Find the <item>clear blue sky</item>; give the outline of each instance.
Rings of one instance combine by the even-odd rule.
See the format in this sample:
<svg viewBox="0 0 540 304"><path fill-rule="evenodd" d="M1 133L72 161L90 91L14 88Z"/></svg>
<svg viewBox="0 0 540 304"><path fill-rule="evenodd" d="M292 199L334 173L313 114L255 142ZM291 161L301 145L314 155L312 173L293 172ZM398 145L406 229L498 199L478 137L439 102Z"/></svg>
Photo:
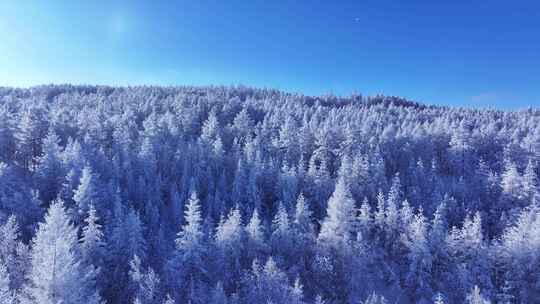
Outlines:
<svg viewBox="0 0 540 304"><path fill-rule="evenodd" d="M2 0L0 4L0 86L27 86L46 83L74 83L124 85L136 84L243 84L260 87L270 87L312 95L330 93L345 95L352 93L398 95L425 103L513 108L540 105L540 1L477 0L459 1L363 1L272 0L114 1L80 1Z"/></svg>

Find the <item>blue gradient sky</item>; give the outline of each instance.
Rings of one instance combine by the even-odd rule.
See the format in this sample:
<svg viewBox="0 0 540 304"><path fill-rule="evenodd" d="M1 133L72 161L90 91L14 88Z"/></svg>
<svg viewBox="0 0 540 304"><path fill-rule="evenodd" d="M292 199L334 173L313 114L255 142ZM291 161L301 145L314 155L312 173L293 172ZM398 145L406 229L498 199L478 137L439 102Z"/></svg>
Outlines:
<svg viewBox="0 0 540 304"><path fill-rule="evenodd" d="M76 83L121 85L136 84L242 84L300 92L311 95L330 93L345 95L352 93L398 95L422 102L436 104L517 108L540 105L540 1L384 1L317 1L269 0L117 1L62 1L2 0L0 4L0 85L25 86L47 83Z"/></svg>

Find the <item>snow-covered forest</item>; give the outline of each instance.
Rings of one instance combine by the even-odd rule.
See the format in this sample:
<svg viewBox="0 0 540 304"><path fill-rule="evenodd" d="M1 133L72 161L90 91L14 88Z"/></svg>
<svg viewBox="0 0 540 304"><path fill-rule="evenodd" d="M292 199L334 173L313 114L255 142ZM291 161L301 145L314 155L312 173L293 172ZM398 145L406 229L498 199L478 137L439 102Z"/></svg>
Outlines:
<svg viewBox="0 0 540 304"><path fill-rule="evenodd" d="M228 304L261 303L367 303L540 303L540 203L538 179L540 155L540 110L509 111L464 109L428 106L393 97L333 96L311 97L246 87L116 87L67 85L34 87L27 89L0 88L0 303L74 304L79 303L191 303Z"/></svg>

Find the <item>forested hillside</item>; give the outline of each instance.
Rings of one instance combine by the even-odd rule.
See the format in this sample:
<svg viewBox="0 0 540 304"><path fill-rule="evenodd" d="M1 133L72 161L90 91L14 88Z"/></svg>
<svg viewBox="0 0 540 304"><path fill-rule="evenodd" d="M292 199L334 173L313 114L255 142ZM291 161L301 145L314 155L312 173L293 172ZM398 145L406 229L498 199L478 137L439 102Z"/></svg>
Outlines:
<svg viewBox="0 0 540 304"><path fill-rule="evenodd" d="M0 88L0 303L90 303L190 303L194 304L295 303L540 303L540 210L538 176L540 156L540 110L507 111L464 109L428 106L393 97L311 97L243 87L111 87L66 85L33 87L28 89Z"/></svg>

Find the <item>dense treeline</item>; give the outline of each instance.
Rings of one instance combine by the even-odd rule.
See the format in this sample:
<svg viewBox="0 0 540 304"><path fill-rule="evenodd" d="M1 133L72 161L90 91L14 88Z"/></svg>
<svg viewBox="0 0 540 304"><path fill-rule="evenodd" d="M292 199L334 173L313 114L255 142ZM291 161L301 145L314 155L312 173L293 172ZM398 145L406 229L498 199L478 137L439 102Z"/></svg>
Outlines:
<svg viewBox="0 0 540 304"><path fill-rule="evenodd" d="M540 207L537 163L540 159L540 110L508 111L462 109L426 106L393 97L312 97L241 87L154 87L43 86L26 89L0 88L0 303L347 303L536 303L540 297Z"/></svg>

